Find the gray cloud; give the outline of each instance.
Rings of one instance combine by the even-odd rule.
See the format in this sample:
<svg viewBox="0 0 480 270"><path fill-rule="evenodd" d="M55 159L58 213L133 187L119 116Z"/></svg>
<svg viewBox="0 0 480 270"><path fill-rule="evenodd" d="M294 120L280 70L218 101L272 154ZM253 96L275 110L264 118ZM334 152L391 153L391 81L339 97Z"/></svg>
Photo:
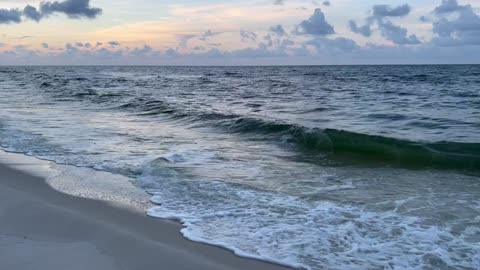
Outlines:
<svg viewBox="0 0 480 270"><path fill-rule="evenodd" d="M23 45L18 45L14 46L14 49L19 52L27 52L29 51L27 46Z"/></svg>
<svg viewBox="0 0 480 270"><path fill-rule="evenodd" d="M296 30L296 34L307 34L311 35L324 36L336 33L334 32L334 27L327 22L324 13L318 8L316 8L313 15L307 20L302 21L298 26Z"/></svg>
<svg viewBox="0 0 480 270"><path fill-rule="evenodd" d="M382 36L386 39L400 45L415 44L420 44L421 42L415 34L408 35L407 29L394 24L386 19L388 17L402 17L407 15L410 13L411 9L408 3L394 8L387 5L375 5L372 10L372 15L366 19L366 24L362 26L358 26L354 20L349 21L349 27L352 32L368 37L372 35L372 26L376 25Z"/></svg>
<svg viewBox="0 0 480 270"><path fill-rule="evenodd" d="M274 41L272 37L272 35L268 34L265 37L264 35L264 40L268 43L264 44L269 47L271 47L272 46Z"/></svg>
<svg viewBox="0 0 480 270"><path fill-rule="evenodd" d="M76 42L75 45L76 47L83 48L92 48L92 45L89 43L88 42L84 43L80 42Z"/></svg>
<svg viewBox="0 0 480 270"><path fill-rule="evenodd" d="M21 22L21 17L22 13L17 9L0 9L0 24L19 23Z"/></svg>
<svg viewBox="0 0 480 270"><path fill-rule="evenodd" d="M259 43L259 47L263 47L264 49L271 48L278 51L279 50L283 51L288 50L290 46L295 45L295 42L287 38L286 39L287 35L286 33L280 25L276 25L281 27L280 28L276 27L272 27L270 31L274 34L268 34L263 37L264 42ZM275 33L275 32L275 31L279 33Z"/></svg>
<svg viewBox="0 0 480 270"><path fill-rule="evenodd" d="M371 24L366 24L362 26L358 26L356 22L354 20L350 20L349 23L349 27L352 32L362 35L366 37L370 37L372 33L371 26Z"/></svg>
<svg viewBox="0 0 480 270"><path fill-rule="evenodd" d="M205 41L209 39L211 37L216 36L222 34L222 32L214 32L210 30L208 30L206 31L200 35L198 36L199 40Z"/></svg>
<svg viewBox="0 0 480 270"><path fill-rule="evenodd" d="M41 44L43 48L48 49L49 48L49 44L47 43L43 43Z"/></svg>
<svg viewBox="0 0 480 270"><path fill-rule="evenodd" d="M378 24L379 24L379 28L382 34L386 39L398 44L404 45L405 44L419 44L421 43L419 39L414 35L408 35L408 30L399 26L395 25L389 21L379 21Z"/></svg>
<svg viewBox="0 0 480 270"><path fill-rule="evenodd" d="M27 47L18 46L0 53L0 63L7 65L15 64L26 65L53 65L169 65L260 65L277 64L284 65L301 63L306 64L443 64L480 63L480 55L478 55L478 46L465 46L460 49L453 47L438 47L427 44L416 47L400 46L386 46L369 44L361 47L356 45L354 41L344 38L329 39L318 36L303 44L298 44L294 48L289 46L274 48L270 48L261 43L258 47L229 51L214 49L191 53L182 53L174 49L159 51L154 50L146 46L130 49L121 49L105 48L88 50L76 48L70 44L61 49L56 50L52 49L48 52L31 49ZM312 46L316 48L315 54L304 46ZM293 45L292 41L285 40L289 45Z"/></svg>
<svg viewBox="0 0 480 270"><path fill-rule="evenodd" d="M210 37L215 35L219 33L215 33L210 30L205 31L202 35L204 37Z"/></svg>
<svg viewBox="0 0 480 270"><path fill-rule="evenodd" d="M286 32L283 27L282 25L277 25L270 27L270 29L269 30L278 36L283 36L287 33Z"/></svg>
<svg viewBox="0 0 480 270"><path fill-rule="evenodd" d="M94 8L90 7L90 0L67 0L59 2L60 1L50 2L41 2L40 7L41 12L43 16L47 16L54 13L61 13L65 14L69 17L75 19L84 17L92 19L95 18L102 13L102 9L98 8Z"/></svg>
<svg viewBox="0 0 480 270"><path fill-rule="evenodd" d="M243 30L240 31L241 41L244 42L256 41L257 37L257 35L253 32L241 29Z"/></svg>
<svg viewBox="0 0 480 270"><path fill-rule="evenodd" d="M373 6L373 16L382 17L400 17L405 16L409 14L411 10L410 6L407 4L405 4L400 6L393 8L387 5L377 5Z"/></svg>
<svg viewBox="0 0 480 270"><path fill-rule="evenodd" d="M14 38L15 39L22 40L27 39L35 37L33 36L25 35L27 36L22 36Z"/></svg>
<svg viewBox="0 0 480 270"><path fill-rule="evenodd" d="M356 42L351 39L341 37L333 39L321 38L319 38L313 39L305 43L308 45L312 45L318 49L316 50L324 51L328 51L332 53L339 52L350 52L356 50L354 49L359 49L359 47Z"/></svg>
<svg viewBox="0 0 480 270"><path fill-rule="evenodd" d="M419 20L422 22L429 22L430 20L428 17L424 16L420 16Z"/></svg>
<svg viewBox="0 0 480 270"><path fill-rule="evenodd" d="M178 35L178 47L181 48L187 48L190 40L198 38L198 40L205 41L209 41L210 38L224 33L222 32L213 32L212 30L208 30L200 34L184 34Z"/></svg>
<svg viewBox="0 0 480 270"><path fill-rule="evenodd" d="M110 41L106 43L112 47L120 46L121 45L120 42L116 41Z"/></svg>
<svg viewBox="0 0 480 270"><path fill-rule="evenodd" d="M460 6L457 1L458 0L442 0L442 2L439 6L434 9L434 13L438 14L449 13L461 10L462 9L467 8L464 6Z"/></svg>
<svg viewBox="0 0 480 270"><path fill-rule="evenodd" d="M457 16L452 19L442 17L437 21L432 24L433 28L433 32L438 36L431 41L435 44L442 46L452 46L475 45L480 45L480 16L474 12L473 8L469 5L461 6L455 1L442 1L441 5L435 8L434 12L437 14L456 13Z"/></svg>
<svg viewBox="0 0 480 270"><path fill-rule="evenodd" d="M331 5L330 1L326 0L328 1L324 1L323 4L325 6L330 6Z"/></svg>
<svg viewBox="0 0 480 270"><path fill-rule="evenodd" d="M179 35L179 47L186 48L188 44L189 41L194 38L198 36L197 35L191 34L182 34L184 35Z"/></svg>
<svg viewBox="0 0 480 270"><path fill-rule="evenodd" d="M274 3L274 5L284 5L285 4L285 0L275 0Z"/></svg>
<svg viewBox="0 0 480 270"><path fill-rule="evenodd" d="M153 52L153 48L152 47L148 45L144 45L144 47L140 48L134 48L131 52L132 55L137 56L141 56L143 57L149 55Z"/></svg>
<svg viewBox="0 0 480 270"><path fill-rule="evenodd" d="M55 2L41 1L39 9L30 5L25 6L23 10L15 9L0 9L0 24L17 23L22 22L22 16L28 19L38 22L47 17L53 14L58 13L67 15L69 18L76 19L85 18L94 19L102 13L102 9L98 8L94 8L90 6L90 0L66 0L62 1L53 1Z"/></svg>
<svg viewBox="0 0 480 270"><path fill-rule="evenodd" d="M65 46L64 51L66 54L71 54L75 53L80 50L79 49L71 44L69 43L68 42Z"/></svg>
<svg viewBox="0 0 480 270"><path fill-rule="evenodd" d="M37 22L39 22L42 18L43 15L34 7L30 5L28 5L24 8L23 13L23 15L29 19L33 20Z"/></svg>

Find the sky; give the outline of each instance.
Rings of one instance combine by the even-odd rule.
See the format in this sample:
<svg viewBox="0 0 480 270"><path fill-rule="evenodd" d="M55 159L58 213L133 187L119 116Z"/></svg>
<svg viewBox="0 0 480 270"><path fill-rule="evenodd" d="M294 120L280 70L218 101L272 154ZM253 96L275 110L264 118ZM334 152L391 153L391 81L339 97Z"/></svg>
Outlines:
<svg viewBox="0 0 480 270"><path fill-rule="evenodd" d="M253 0L231 1L207 0L58 0L54 1L0 0L0 65L301 65L364 64L480 64L480 0Z"/></svg>

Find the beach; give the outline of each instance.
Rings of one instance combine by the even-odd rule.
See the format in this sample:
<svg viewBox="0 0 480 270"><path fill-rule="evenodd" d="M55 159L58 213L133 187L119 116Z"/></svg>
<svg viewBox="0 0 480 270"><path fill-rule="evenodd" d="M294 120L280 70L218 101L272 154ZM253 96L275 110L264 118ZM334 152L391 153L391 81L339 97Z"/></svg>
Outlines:
<svg viewBox="0 0 480 270"><path fill-rule="evenodd" d="M180 235L181 225L172 221L150 218L137 209L129 206L71 196L54 190L40 177L30 175L17 169L11 168L30 164L0 164L0 268L20 270L25 269L100 269L105 270L116 269L184 269L287 269L287 268L263 262L237 257L232 252L219 248L188 241Z"/></svg>

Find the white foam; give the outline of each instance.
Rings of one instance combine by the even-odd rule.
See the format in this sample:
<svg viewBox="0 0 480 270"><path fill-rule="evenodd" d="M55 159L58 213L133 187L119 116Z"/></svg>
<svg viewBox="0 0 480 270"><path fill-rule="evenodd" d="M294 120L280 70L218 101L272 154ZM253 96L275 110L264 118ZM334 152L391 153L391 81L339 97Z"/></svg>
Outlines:
<svg viewBox="0 0 480 270"><path fill-rule="evenodd" d="M239 255L307 269L370 269L374 268L397 269L422 269L428 265L438 264L456 268L476 268L480 266L477 258L480 254L480 246L454 234L449 227L439 227L420 217L400 214L395 208L389 211L377 211L359 206L322 201L311 202L282 194L245 189L218 182L172 181L165 180L160 183L149 176L142 180L149 183L153 202L160 205L149 210L148 215L155 217L180 220L185 226L181 233L188 239L227 248ZM468 238L468 231L461 234ZM150 186L156 182L157 187Z"/></svg>
<svg viewBox="0 0 480 270"><path fill-rule="evenodd" d="M20 170L39 177L45 178L47 183L55 190L74 196L118 203L135 207L143 210L150 206L148 194L132 185L132 180L126 177L92 169L65 165L60 165L51 161L38 159L30 156L2 151L0 149L0 163L4 164L12 168Z"/></svg>
<svg viewBox="0 0 480 270"><path fill-rule="evenodd" d="M143 210L150 206L149 201L148 194L132 185L132 179L119 175L112 174L107 172L94 170L93 169L62 165L53 165L60 173L47 179L47 183L56 190L75 196L113 202L119 203L136 207Z"/></svg>

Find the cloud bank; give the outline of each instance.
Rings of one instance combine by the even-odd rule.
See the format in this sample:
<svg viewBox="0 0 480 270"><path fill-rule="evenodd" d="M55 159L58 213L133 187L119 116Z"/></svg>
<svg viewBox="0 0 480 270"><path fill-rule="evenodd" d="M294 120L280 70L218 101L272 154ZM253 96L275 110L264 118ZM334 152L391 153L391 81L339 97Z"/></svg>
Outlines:
<svg viewBox="0 0 480 270"><path fill-rule="evenodd" d="M433 32L438 36L431 41L435 44L443 46L480 45L480 16L476 14L471 5L459 5L456 0L444 0L440 6L436 7L434 11L437 15L441 16L439 20L433 23ZM452 14L456 16L450 20L447 16Z"/></svg>

